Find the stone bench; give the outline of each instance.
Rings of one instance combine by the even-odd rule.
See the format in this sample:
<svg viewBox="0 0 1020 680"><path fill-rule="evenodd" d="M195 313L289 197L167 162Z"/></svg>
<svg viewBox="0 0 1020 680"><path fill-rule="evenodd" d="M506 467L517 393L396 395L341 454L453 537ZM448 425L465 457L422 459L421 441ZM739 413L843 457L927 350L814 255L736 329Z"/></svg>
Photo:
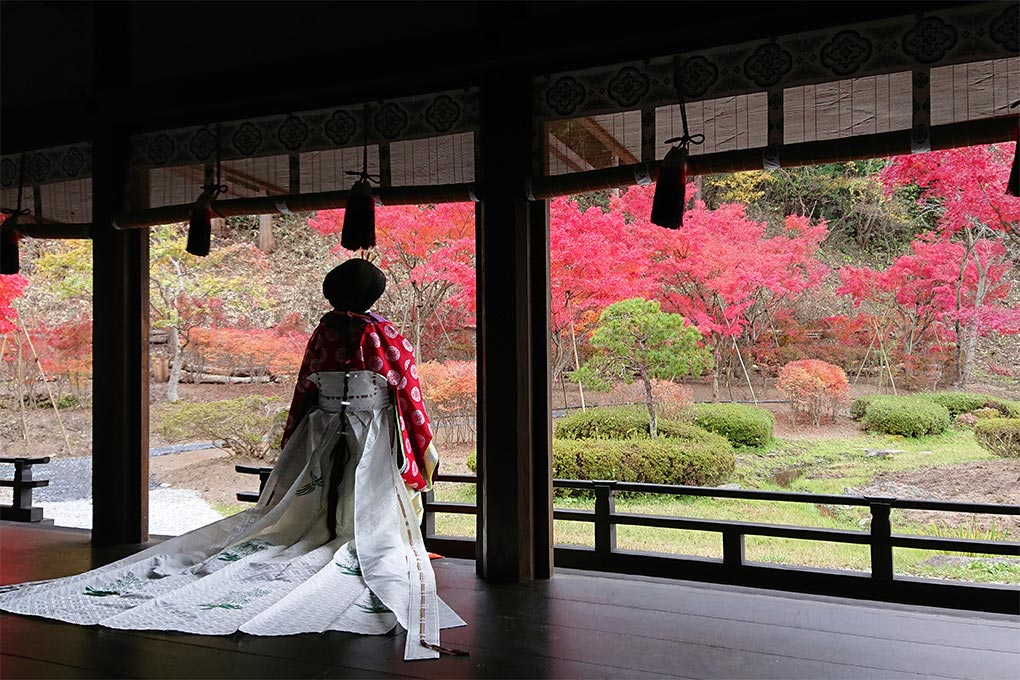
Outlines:
<svg viewBox="0 0 1020 680"><path fill-rule="evenodd" d="M255 474L259 475L260 484L258 493L247 491L237 492L236 497L238 501L247 502L257 502L263 491L273 468L272 467L244 465L239 464L234 466L236 472L244 474Z"/></svg>
<svg viewBox="0 0 1020 680"><path fill-rule="evenodd" d="M0 457L0 463L7 463L15 465L14 479L8 479L0 480L0 487L11 487L13 491L12 505L0 505L0 520L37 523L43 521L43 509L32 505L32 489L49 486L49 480L35 480L32 476L32 467L50 462L50 456L32 458L18 457Z"/></svg>

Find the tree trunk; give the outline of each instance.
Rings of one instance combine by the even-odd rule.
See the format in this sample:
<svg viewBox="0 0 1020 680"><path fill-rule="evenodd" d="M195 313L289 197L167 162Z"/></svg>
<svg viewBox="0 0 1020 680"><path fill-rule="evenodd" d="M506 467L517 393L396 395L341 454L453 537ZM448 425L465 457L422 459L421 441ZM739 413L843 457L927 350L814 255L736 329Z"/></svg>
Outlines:
<svg viewBox="0 0 1020 680"><path fill-rule="evenodd" d="M958 388L963 391L973 370L976 359L976 348L979 332L978 323L975 317L967 329L966 336L966 345L963 358L962 368L959 372ZM987 267L982 265L979 260L977 267L978 273L978 279L974 305L975 310L980 309L987 294Z"/></svg>
<svg viewBox="0 0 1020 680"><path fill-rule="evenodd" d="M413 328L414 340L413 344L417 361L424 361L424 360L421 354L421 346L422 326L420 322L421 314L420 307L416 306L414 318L414 324Z"/></svg>
<svg viewBox="0 0 1020 680"><path fill-rule="evenodd" d="M170 373L168 382L167 395L168 402L175 403L179 402L178 386L181 377L184 358L183 352L179 342L179 335L176 328L171 327L169 330L167 343L172 352Z"/></svg>
<svg viewBox="0 0 1020 680"><path fill-rule="evenodd" d="M650 418L649 432L652 439L657 439L657 421L654 406L653 394L651 381L647 375L643 373L640 376L643 382L645 390L645 399Z"/></svg>
<svg viewBox="0 0 1020 680"><path fill-rule="evenodd" d="M276 242L272 230L272 215L259 215L259 226L257 246L263 253L272 253L276 248Z"/></svg>
<svg viewBox="0 0 1020 680"><path fill-rule="evenodd" d="M575 366L575 370L580 370L579 355L577 349L576 336L573 324L571 324L571 337ZM586 411L586 407L585 398L582 385L580 381L577 382L578 387L581 407L583 412Z"/></svg>
<svg viewBox="0 0 1020 680"><path fill-rule="evenodd" d="M712 376L712 382L713 402L719 402L719 396L720 388L719 379L720 371L721 351L717 346L715 350L713 373Z"/></svg>
<svg viewBox="0 0 1020 680"><path fill-rule="evenodd" d="M732 383L733 373L733 366L732 357L730 357L727 362L726 377L726 385L729 401L736 401L734 396Z"/></svg>
<svg viewBox="0 0 1020 680"><path fill-rule="evenodd" d="M958 390L963 390L967 380L965 369L966 362L962 324L960 318L962 306L963 287L967 264L970 258L974 243L973 234L969 228L963 231L966 237L966 249L960 265L958 276L955 285L955 309L956 313L954 321L955 341L956 376L955 385Z"/></svg>
<svg viewBox="0 0 1020 680"><path fill-rule="evenodd" d="M988 263L983 263L976 247L977 240L972 229L964 230L966 249L961 264L956 287L956 307L957 315L955 323L956 337L956 386L960 391L965 388L974 367L977 340L979 331L976 317L972 319L965 332L959 318L962 304L963 283L968 262L973 255L978 277L973 306L975 312L981 308L988 291Z"/></svg>

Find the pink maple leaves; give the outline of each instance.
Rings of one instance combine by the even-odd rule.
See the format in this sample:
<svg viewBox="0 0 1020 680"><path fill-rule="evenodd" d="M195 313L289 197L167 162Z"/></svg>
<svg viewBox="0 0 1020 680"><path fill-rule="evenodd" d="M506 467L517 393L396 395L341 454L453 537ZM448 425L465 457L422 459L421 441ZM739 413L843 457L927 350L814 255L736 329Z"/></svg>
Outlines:
<svg viewBox="0 0 1020 680"><path fill-rule="evenodd" d="M19 273L12 275L0 275L0 334L10 333L16 330L17 311L13 308L13 302L21 296L28 283L28 279Z"/></svg>

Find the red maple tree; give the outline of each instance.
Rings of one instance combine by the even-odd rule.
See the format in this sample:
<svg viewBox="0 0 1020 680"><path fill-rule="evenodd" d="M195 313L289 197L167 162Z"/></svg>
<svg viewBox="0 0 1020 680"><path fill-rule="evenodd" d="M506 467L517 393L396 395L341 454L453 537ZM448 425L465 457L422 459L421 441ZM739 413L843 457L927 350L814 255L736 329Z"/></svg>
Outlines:
<svg viewBox="0 0 1020 680"><path fill-rule="evenodd" d="M607 211L597 206L582 209L575 198L561 197L550 201L550 306L552 349L552 375L559 376L568 367L579 368L579 358L576 353L578 338L584 339L597 323L602 311L615 302L625 299L651 296L656 289L656 282L649 277L649 253L642 239L635 238L634 229L642 226L633 224L624 210L619 197L612 197Z"/></svg>
<svg viewBox="0 0 1020 680"><path fill-rule="evenodd" d="M685 212L683 228L678 230L659 229L648 222L653 194L652 187L634 187L621 195L618 205L635 240L642 243L646 252L647 276L657 282L664 308L679 313L693 323L704 336L715 353L714 394L718 397L718 380L725 353L742 345L751 345L774 328L773 319L780 308L791 303L795 296L820 282L828 271L816 258L819 246L829 230L824 222L812 223L807 217L788 215L781 233L770 235L766 224L749 218L744 203L727 203L712 211L699 199ZM695 195L696 185L689 184L687 196Z"/></svg>
<svg viewBox="0 0 1020 680"><path fill-rule="evenodd" d="M19 273L12 275L0 275L0 334L6 334L15 331L17 327L16 322L18 318L17 310L13 306L13 302L22 295L28 283L28 279Z"/></svg>
<svg viewBox="0 0 1020 680"><path fill-rule="evenodd" d="M977 338L994 333L1020 333L1020 312L1003 304L1009 294L1012 259L1005 239L1020 227L1020 200L1000 190L1008 175L1011 158L1009 145L987 145L896 157L881 174L888 193L904 186L918 187L918 204L937 212L936 228L911 242L911 252L896 259L884 272L868 268L846 268L841 273L843 284L839 291L852 297L859 304L866 302L889 308L899 318L898 333L906 357L914 356L927 345L951 344L955 361L955 385L962 390L970 378L975 363Z"/></svg>

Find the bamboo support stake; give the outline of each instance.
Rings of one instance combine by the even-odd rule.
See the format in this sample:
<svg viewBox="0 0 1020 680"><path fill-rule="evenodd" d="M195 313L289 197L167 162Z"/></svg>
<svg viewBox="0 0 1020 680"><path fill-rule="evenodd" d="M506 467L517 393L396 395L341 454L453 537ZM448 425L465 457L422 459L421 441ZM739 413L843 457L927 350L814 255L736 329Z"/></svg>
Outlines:
<svg viewBox="0 0 1020 680"><path fill-rule="evenodd" d="M573 322L571 321L570 327L571 329L571 338L575 363L575 370L580 370L579 357L577 349L576 336ZM579 391L582 412L586 412L586 406L582 383L579 379L577 383ZM567 303L567 312L569 316L569 308L570 302L568 296Z"/></svg>
<svg viewBox="0 0 1020 680"><path fill-rule="evenodd" d="M23 344L20 340L16 342L18 354L17 361L17 366L15 374L16 392L23 429L23 437L26 444L29 440L28 427L26 413L24 387Z"/></svg>
<svg viewBox="0 0 1020 680"><path fill-rule="evenodd" d="M876 338L877 334L870 340L868 348L856 374L852 385L856 386L860 376L867 361L869 357Z"/></svg>
<svg viewBox="0 0 1020 680"><path fill-rule="evenodd" d="M884 341L879 335L878 337L880 356L885 366L886 372L890 380L890 384L894 395L897 395L897 391L891 367L891 361L885 347ZM875 326L876 336L878 335L877 323Z"/></svg>
<svg viewBox="0 0 1020 680"><path fill-rule="evenodd" d="M46 388L47 393L56 416L68 453L73 456L74 451L70 444L69 437L63 423L58 406L48 382L40 360L30 336L23 320L19 319L25 337L32 352L35 364Z"/></svg>
<svg viewBox="0 0 1020 680"><path fill-rule="evenodd" d="M751 379L748 372L744 361L743 360L742 355L736 342L735 337L731 336L731 340L733 341L734 348L737 354L739 361L748 384L752 399L755 405L758 406L758 401L755 395Z"/></svg>

